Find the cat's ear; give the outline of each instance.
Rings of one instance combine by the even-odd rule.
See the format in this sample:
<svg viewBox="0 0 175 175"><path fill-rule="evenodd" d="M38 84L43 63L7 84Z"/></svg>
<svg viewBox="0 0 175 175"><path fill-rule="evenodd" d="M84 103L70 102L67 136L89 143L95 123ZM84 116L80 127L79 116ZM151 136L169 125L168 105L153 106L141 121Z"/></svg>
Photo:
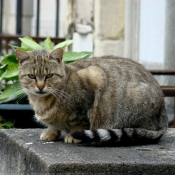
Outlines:
<svg viewBox="0 0 175 175"><path fill-rule="evenodd" d="M50 53L49 58L49 59L53 59L60 63L62 61L63 55L64 52L62 48L58 48L56 49Z"/></svg>
<svg viewBox="0 0 175 175"><path fill-rule="evenodd" d="M27 52L20 50L16 50L16 55L19 62L21 64L29 58L29 54Z"/></svg>

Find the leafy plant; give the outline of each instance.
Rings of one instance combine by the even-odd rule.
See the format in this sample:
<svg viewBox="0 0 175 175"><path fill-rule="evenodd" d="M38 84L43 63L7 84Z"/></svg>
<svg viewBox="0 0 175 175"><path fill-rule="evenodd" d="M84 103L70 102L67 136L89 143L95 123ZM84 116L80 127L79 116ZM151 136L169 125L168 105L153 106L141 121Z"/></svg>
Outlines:
<svg viewBox="0 0 175 175"><path fill-rule="evenodd" d="M16 58L16 54L5 54L3 59L0 62L0 103L2 103L9 102L13 100L18 99L17 101L26 97L26 95L24 94L19 82L18 74L18 70L19 64ZM40 45L33 40L33 39L29 37L25 37L23 38L18 38L21 42L21 46L16 46L10 45L14 51L17 49L27 51L40 49L53 50L57 48L64 48L73 43L73 40L68 40L60 43L54 46L53 45L51 39L48 37L44 40L42 45ZM90 57L92 53L90 52L64 52L63 59L64 63L69 63L79 59L82 59Z"/></svg>
<svg viewBox="0 0 175 175"><path fill-rule="evenodd" d="M14 128L15 122L12 120L8 120L4 119L1 115L0 118L0 129L5 129Z"/></svg>

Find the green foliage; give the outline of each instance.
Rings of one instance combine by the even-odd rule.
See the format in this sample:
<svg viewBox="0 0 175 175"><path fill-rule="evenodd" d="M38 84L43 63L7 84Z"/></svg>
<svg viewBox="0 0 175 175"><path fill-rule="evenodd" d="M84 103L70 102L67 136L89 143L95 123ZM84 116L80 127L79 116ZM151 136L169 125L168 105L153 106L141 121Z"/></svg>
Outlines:
<svg viewBox="0 0 175 175"><path fill-rule="evenodd" d="M0 62L2 69L0 69L2 72L2 76L1 74L0 80L4 79L4 80L8 81L9 80L17 80L18 78L18 62L16 58L16 55L14 54L10 54L12 55L6 55L2 61ZM6 67L3 67L4 66Z"/></svg>
<svg viewBox="0 0 175 175"><path fill-rule="evenodd" d="M58 44L53 47L53 50L59 48L64 48L72 44L73 42L73 40L69 40L62 42Z"/></svg>
<svg viewBox="0 0 175 175"><path fill-rule="evenodd" d="M14 128L14 126L15 122L11 120L6 120L0 116L0 129L7 129Z"/></svg>
<svg viewBox="0 0 175 175"><path fill-rule="evenodd" d="M27 96L23 93L23 89L22 91L19 81L14 81L14 83L7 85L3 91L0 96L0 103L8 102L14 100L19 97L23 96L23 97Z"/></svg>
<svg viewBox="0 0 175 175"><path fill-rule="evenodd" d="M14 53L9 55L7 53L2 60L0 62L0 103L4 103L9 102L15 99L21 99L26 97L20 85L18 75L18 70L19 64ZM21 42L21 46L16 46L10 45L14 51L18 49L26 51L41 49L52 50L59 48L64 48L68 46L73 43L73 40L69 40L56 44L58 45L53 46L51 39L48 37L44 40L42 45L40 45L33 40L32 38L28 37L18 38ZM86 58L90 57L92 53L90 52L64 52L63 59L64 63L69 63L77 60Z"/></svg>
<svg viewBox="0 0 175 175"><path fill-rule="evenodd" d="M91 52L65 52L63 56L63 60L65 63L69 63L75 61L79 59L88 58L91 54Z"/></svg>

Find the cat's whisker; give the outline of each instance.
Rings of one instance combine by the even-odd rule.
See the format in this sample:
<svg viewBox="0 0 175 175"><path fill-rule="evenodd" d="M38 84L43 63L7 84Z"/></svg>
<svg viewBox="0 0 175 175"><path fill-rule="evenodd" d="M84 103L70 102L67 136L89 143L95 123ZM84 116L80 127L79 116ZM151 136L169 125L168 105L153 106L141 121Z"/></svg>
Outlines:
<svg viewBox="0 0 175 175"><path fill-rule="evenodd" d="M31 90L26 88L23 88L24 93L28 95L29 94L33 94L35 93Z"/></svg>
<svg viewBox="0 0 175 175"><path fill-rule="evenodd" d="M17 99L14 99L13 103L17 103L21 101L21 99L22 99L27 95L23 93L19 95L15 98Z"/></svg>
<svg viewBox="0 0 175 175"><path fill-rule="evenodd" d="M51 94L54 95L58 102L61 108L62 106L63 108L62 98L61 100L60 95L59 97L57 93L56 95L54 91L51 91ZM58 109L59 108L55 109L54 113L56 113L60 110Z"/></svg>
<svg viewBox="0 0 175 175"><path fill-rule="evenodd" d="M62 98L60 98L60 96L52 89L50 89L50 93L56 98L60 105L63 104L61 102Z"/></svg>
<svg viewBox="0 0 175 175"><path fill-rule="evenodd" d="M63 99L64 101L64 99L68 99L69 97L62 92L60 91L61 92L58 91L56 92L59 96L60 94Z"/></svg>
<svg viewBox="0 0 175 175"><path fill-rule="evenodd" d="M56 89L55 90L59 95L63 96L63 97L68 99L69 97L69 99L73 97L72 96L64 91L60 91Z"/></svg>
<svg viewBox="0 0 175 175"><path fill-rule="evenodd" d="M49 87L48 89L49 89L52 94L55 94L53 95L57 97L57 99L62 100L66 100L70 98L70 95L67 93L66 92L55 89Z"/></svg>
<svg viewBox="0 0 175 175"><path fill-rule="evenodd" d="M21 87L16 87L12 88L8 90L10 92L8 93L15 92L19 92L19 93L23 91Z"/></svg>
<svg viewBox="0 0 175 175"><path fill-rule="evenodd" d="M62 96L62 95L51 88L50 91L51 94L55 96L55 97L59 103L62 108L63 106L63 102L65 102L66 101L68 97L66 95L66 98Z"/></svg>
<svg viewBox="0 0 175 175"><path fill-rule="evenodd" d="M58 94L56 94L52 91L49 92L53 95L54 95L54 96L58 101L60 104L60 100L57 95Z"/></svg>

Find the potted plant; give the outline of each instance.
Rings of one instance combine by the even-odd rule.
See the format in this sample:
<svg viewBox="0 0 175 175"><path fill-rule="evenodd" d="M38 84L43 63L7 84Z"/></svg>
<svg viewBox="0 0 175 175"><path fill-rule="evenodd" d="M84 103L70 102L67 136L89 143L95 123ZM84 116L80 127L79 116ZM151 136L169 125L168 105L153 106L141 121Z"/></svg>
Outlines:
<svg viewBox="0 0 175 175"><path fill-rule="evenodd" d="M3 59L0 62L0 119L1 117L0 123L2 123L2 121L7 120L7 122L11 121L12 124L14 120L14 127L21 128L26 128L45 127L34 121L34 112L28 103L27 97L25 93L23 91L20 84L18 76L18 70L19 64L16 58L16 56L13 52L13 54L5 54ZM11 46L14 51L17 49L27 51L40 49L53 50L57 48L64 48L73 43L73 40L68 40L60 43L54 46L53 47L52 42L48 36L45 40L44 40L42 45L40 45L33 40L33 39L29 37L25 37L23 38L18 38L21 42L21 46L15 46L11 45ZM92 53L90 52L68 52L68 51L64 53L63 57L63 61L67 64L76 60L90 57Z"/></svg>

